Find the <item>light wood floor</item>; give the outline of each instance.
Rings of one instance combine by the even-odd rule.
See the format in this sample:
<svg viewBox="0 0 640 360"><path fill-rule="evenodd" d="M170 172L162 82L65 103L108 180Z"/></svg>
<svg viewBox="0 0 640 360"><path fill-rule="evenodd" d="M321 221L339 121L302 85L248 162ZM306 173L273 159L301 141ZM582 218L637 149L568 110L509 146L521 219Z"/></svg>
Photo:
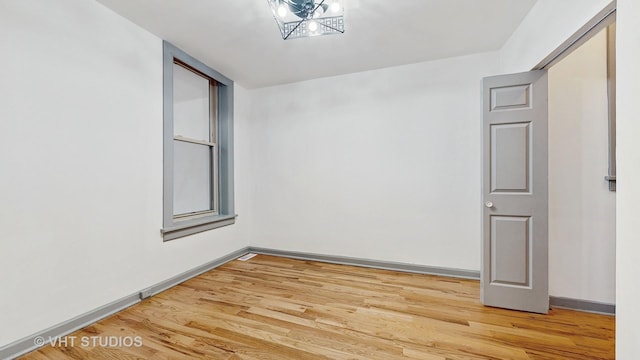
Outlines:
<svg viewBox="0 0 640 360"><path fill-rule="evenodd" d="M614 317L555 309L546 316L484 307L479 303L479 285L477 281L378 270L258 255L246 262L236 260L186 282L73 334L77 339L94 336L141 337L143 345L139 347L84 347L77 343L72 347L46 347L27 355L24 359L124 359L145 358L172 359L195 358L220 359L289 359L296 360L319 359L430 359L614 359Z"/></svg>

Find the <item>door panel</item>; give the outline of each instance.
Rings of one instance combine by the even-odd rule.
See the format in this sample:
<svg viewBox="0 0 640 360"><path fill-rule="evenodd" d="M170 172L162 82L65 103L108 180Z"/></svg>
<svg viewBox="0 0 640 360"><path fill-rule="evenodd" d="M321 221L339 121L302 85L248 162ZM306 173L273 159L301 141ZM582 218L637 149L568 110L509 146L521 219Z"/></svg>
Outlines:
<svg viewBox="0 0 640 360"><path fill-rule="evenodd" d="M547 71L535 71L526 73L490 77L483 79L483 197L485 204L483 212L483 241L481 299L485 305L547 314L549 305L548 286L548 240L547 99Z"/></svg>
<svg viewBox="0 0 640 360"><path fill-rule="evenodd" d="M518 124L501 124L491 125L491 192L530 192L530 131L529 133L530 123L520 123Z"/></svg>
<svg viewBox="0 0 640 360"><path fill-rule="evenodd" d="M529 269L531 252L530 251L530 218L526 217L491 216L491 257L493 260L491 263L491 284L507 284L523 286L530 286L530 273Z"/></svg>
<svg viewBox="0 0 640 360"><path fill-rule="evenodd" d="M531 88L529 84L524 85L518 85L501 87L491 88L491 111L497 111L524 108L529 108L531 103Z"/></svg>

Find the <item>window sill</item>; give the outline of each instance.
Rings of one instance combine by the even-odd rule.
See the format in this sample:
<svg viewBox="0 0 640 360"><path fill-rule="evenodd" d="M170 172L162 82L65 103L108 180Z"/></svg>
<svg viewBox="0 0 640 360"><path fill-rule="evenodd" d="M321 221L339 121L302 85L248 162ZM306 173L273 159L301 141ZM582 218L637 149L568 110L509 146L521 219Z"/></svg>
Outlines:
<svg viewBox="0 0 640 360"><path fill-rule="evenodd" d="M233 224L235 223L235 219L238 215L216 215L207 217L181 221L175 221L173 225L162 229L161 230L163 241L168 241L194 234Z"/></svg>

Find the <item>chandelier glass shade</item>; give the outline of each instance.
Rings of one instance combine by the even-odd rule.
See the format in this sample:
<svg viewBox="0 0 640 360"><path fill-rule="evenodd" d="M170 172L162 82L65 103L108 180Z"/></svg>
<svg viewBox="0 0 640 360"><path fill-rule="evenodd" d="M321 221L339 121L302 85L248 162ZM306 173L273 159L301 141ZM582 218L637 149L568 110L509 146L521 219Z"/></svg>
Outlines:
<svg viewBox="0 0 640 360"><path fill-rule="evenodd" d="M267 0L271 8L274 17L277 23L283 39L289 39L314 36L344 33L344 8L342 4L342 0Z"/></svg>

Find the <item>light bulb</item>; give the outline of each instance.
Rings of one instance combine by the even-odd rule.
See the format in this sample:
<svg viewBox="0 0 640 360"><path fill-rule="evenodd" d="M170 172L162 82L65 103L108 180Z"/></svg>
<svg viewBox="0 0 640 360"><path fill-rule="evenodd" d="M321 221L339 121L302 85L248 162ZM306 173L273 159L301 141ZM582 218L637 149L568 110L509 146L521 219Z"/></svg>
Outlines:
<svg viewBox="0 0 640 360"><path fill-rule="evenodd" d="M277 12L280 17L285 17L287 14L287 10L285 6L284 5L280 5L278 8Z"/></svg>
<svg viewBox="0 0 640 360"><path fill-rule="evenodd" d="M338 1L334 1L333 3L332 1L331 8L330 6L331 11L335 13L335 12L339 12L341 8L340 3Z"/></svg>
<svg viewBox="0 0 640 360"><path fill-rule="evenodd" d="M308 27L309 31L314 32L318 30L318 23L315 21L311 21L308 23Z"/></svg>

